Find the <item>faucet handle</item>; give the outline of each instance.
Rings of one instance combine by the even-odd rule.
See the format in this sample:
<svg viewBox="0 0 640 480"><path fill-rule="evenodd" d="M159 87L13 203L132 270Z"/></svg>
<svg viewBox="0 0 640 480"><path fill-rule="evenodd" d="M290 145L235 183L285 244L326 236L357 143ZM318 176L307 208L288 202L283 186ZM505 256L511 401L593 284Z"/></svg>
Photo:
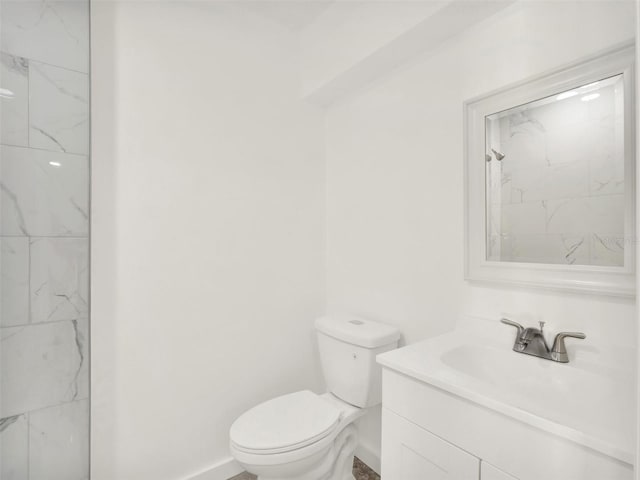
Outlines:
<svg viewBox="0 0 640 480"><path fill-rule="evenodd" d="M539 321L538 324L539 322L539 327L540 333L543 333L544 324L545 326L546 322L544 321Z"/></svg>
<svg viewBox="0 0 640 480"><path fill-rule="evenodd" d="M586 334L579 332L561 332L556 335L551 352L552 359L558 362L565 363L569 361L564 339L567 337L581 339L586 339Z"/></svg>
<svg viewBox="0 0 640 480"><path fill-rule="evenodd" d="M505 318L501 318L501 323L515 327L518 331L518 337L522 336L523 333L525 329L522 325L509 319Z"/></svg>

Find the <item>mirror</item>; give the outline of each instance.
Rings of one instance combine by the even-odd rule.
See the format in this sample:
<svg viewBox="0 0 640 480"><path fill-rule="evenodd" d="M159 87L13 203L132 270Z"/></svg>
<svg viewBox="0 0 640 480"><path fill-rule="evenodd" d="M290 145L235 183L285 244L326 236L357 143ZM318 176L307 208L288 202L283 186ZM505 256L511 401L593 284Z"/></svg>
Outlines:
<svg viewBox="0 0 640 480"><path fill-rule="evenodd" d="M635 280L635 194L633 73L634 49L630 44L472 100L465 103L466 259L466 279L474 281L492 281L614 295L633 295Z"/></svg>
<svg viewBox="0 0 640 480"><path fill-rule="evenodd" d="M487 217L487 260L550 264L624 266L624 85L622 75L616 75L489 115L485 119L486 205Z"/></svg>

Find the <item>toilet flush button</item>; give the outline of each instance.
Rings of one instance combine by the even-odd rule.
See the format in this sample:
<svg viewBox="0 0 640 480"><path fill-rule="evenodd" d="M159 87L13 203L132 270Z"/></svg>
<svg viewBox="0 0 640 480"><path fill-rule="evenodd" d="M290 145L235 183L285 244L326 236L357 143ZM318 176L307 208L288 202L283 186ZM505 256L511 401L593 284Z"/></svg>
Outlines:
<svg viewBox="0 0 640 480"><path fill-rule="evenodd" d="M356 325L362 325L364 322L360 320L349 320L349 323Z"/></svg>

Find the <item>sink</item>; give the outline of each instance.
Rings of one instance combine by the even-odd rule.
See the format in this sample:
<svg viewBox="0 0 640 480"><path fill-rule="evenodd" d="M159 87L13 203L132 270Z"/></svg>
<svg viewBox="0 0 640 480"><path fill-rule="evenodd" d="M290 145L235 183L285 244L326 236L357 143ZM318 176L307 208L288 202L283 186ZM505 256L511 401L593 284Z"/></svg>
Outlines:
<svg viewBox="0 0 640 480"><path fill-rule="evenodd" d="M575 429L597 431L601 437L608 437L607 433L627 430L630 423L626 412L632 412L634 408L633 376L629 375L627 379L621 372L603 371L590 371L529 356L524 356L511 351L508 345L501 349L471 344L463 344L441 353L442 364L465 376L470 383L492 397L509 401L512 405L525 411ZM493 390L487 392L483 387Z"/></svg>
<svg viewBox="0 0 640 480"><path fill-rule="evenodd" d="M385 366L537 427L577 442L626 462L633 462L635 400L633 371L585 358L565 364L512 352L513 340L511 336L479 336L478 332L459 330L378 356L378 362ZM570 355L574 351L569 345Z"/></svg>
<svg viewBox="0 0 640 480"><path fill-rule="evenodd" d="M518 386L534 387L554 372L555 365L537 360L533 361L527 357L517 356L510 349L508 345L501 349L479 345L463 344L444 351L441 356L442 363L464 374L497 387Z"/></svg>

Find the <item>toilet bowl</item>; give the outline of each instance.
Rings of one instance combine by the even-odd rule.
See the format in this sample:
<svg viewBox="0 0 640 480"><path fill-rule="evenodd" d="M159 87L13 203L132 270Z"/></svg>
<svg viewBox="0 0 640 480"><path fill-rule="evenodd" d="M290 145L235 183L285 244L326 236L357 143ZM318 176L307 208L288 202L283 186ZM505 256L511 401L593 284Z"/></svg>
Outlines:
<svg viewBox="0 0 640 480"><path fill-rule="evenodd" d="M232 455L248 471L258 476L260 480L292 479L299 480L351 480L353 476L345 476L344 472L348 467L349 475L357 440L357 431L352 423L363 414L364 410L348 404L329 393L318 395L309 391L301 391L279 397L263 403L243 414L233 425L230 431L230 447Z"/></svg>
<svg viewBox="0 0 640 480"><path fill-rule="evenodd" d="M240 416L230 428L230 450L235 459L249 472L258 476L258 480L353 480L352 469L354 453L358 443L357 429L354 422L367 412L367 408L380 403L381 368L375 363L375 355L397 347L399 331L393 327L348 315L335 315L318 319L315 323L322 366L329 392L321 395L305 390L283 395L255 406Z"/></svg>

